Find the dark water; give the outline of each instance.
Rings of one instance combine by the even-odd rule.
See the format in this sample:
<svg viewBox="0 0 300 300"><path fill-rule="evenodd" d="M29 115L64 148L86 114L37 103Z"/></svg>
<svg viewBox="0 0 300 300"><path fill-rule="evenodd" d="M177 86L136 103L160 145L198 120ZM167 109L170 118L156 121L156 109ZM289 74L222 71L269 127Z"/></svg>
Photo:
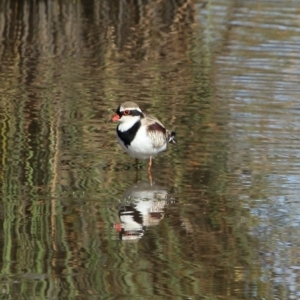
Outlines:
<svg viewBox="0 0 300 300"><path fill-rule="evenodd" d="M300 299L299 275L300 183L300 103L300 70L299 3L295 1L239 1L18 1L7 0L0 3L0 155L1 200L0 205L0 257L1 299ZM143 110L155 115L169 128L176 131L178 144L155 159L152 174L154 185L149 184L145 162L136 174L133 159L123 153L116 141L115 124L108 122L116 107L125 100L136 101Z"/></svg>

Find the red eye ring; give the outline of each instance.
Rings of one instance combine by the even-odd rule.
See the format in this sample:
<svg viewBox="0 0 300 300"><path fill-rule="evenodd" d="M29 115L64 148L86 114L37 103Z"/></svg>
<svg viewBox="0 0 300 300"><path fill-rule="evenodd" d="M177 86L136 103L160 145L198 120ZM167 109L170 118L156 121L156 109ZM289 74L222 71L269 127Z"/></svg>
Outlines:
<svg viewBox="0 0 300 300"><path fill-rule="evenodd" d="M130 115L130 110L124 110L123 114L126 115Z"/></svg>

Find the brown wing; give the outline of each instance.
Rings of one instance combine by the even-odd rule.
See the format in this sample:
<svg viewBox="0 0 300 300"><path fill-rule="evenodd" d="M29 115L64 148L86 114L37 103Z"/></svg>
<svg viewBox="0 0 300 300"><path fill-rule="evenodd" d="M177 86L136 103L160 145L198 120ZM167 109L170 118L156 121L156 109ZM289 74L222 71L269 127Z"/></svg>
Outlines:
<svg viewBox="0 0 300 300"><path fill-rule="evenodd" d="M166 129L160 124L156 122L154 123L153 123L149 125L148 126L148 130L151 131L158 131L164 134L165 136L166 132Z"/></svg>
<svg viewBox="0 0 300 300"><path fill-rule="evenodd" d="M166 143L167 135L167 131L161 122L160 122L155 118L151 116L147 115L144 119L145 125L147 125L148 131L148 133L153 142L153 146L156 148L160 148L161 147Z"/></svg>

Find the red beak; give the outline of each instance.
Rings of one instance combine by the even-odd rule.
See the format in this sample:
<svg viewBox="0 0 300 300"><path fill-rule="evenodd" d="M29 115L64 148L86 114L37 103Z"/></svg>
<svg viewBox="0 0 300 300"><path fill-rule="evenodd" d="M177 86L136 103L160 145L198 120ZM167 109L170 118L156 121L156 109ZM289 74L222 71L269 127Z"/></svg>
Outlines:
<svg viewBox="0 0 300 300"><path fill-rule="evenodd" d="M122 231L122 227L120 223L116 223L114 224L114 228L115 228L117 232L121 232Z"/></svg>
<svg viewBox="0 0 300 300"><path fill-rule="evenodd" d="M119 120L120 118L121 117L117 114L115 115L111 118L111 121L115 122Z"/></svg>

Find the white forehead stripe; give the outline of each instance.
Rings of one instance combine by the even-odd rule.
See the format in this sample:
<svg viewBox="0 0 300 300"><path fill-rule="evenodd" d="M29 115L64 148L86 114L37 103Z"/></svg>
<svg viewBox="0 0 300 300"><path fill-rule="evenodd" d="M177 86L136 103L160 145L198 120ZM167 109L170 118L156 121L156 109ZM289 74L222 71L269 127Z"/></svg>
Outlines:
<svg viewBox="0 0 300 300"><path fill-rule="evenodd" d="M121 105L120 110L120 111L129 110L139 110L137 111L142 112L140 108L138 107L133 107L123 108Z"/></svg>

